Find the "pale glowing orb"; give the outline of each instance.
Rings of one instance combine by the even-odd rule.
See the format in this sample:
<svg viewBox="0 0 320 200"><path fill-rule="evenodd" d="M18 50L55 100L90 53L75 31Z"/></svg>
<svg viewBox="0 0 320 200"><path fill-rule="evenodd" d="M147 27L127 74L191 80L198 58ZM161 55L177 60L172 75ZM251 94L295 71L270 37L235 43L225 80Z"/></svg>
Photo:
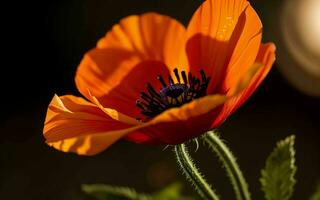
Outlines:
<svg viewBox="0 0 320 200"><path fill-rule="evenodd" d="M302 41L312 52L320 57L320 0L300 0L298 7L297 17L298 27L298 33L301 37Z"/></svg>
<svg viewBox="0 0 320 200"><path fill-rule="evenodd" d="M286 0L284 3L280 18L281 40L282 41L279 50L279 55L280 69L288 80L301 91L307 94L320 97L320 0Z"/></svg>

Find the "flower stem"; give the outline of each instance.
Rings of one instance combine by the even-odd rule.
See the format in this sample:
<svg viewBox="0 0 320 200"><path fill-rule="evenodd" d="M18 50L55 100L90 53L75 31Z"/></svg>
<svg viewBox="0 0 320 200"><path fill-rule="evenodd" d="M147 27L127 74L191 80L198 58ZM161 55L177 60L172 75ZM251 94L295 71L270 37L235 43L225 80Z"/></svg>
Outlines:
<svg viewBox="0 0 320 200"><path fill-rule="evenodd" d="M236 161L236 159L232 153L219 137L218 138L217 134L212 131L209 132L203 136L203 140L207 143L212 151L217 154L219 158L222 162L233 186L234 191L236 195L236 199L239 200L250 200L250 193L248 189L248 186L242 173Z"/></svg>
<svg viewBox="0 0 320 200"><path fill-rule="evenodd" d="M184 144L180 144L175 146L174 149L177 159L177 161L187 178L192 184L195 188L199 195L205 200L219 200L219 198L211 188L204 178L198 170L192 160L189 154L188 153L187 149Z"/></svg>

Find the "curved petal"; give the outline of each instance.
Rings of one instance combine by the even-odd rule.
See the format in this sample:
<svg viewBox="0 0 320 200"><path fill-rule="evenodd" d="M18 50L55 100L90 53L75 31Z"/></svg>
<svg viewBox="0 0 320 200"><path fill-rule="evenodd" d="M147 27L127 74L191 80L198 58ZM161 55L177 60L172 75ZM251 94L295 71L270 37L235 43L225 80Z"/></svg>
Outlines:
<svg viewBox="0 0 320 200"><path fill-rule="evenodd" d="M254 62L257 55L261 40L261 30L262 26L258 16L247 0L206 0L195 13L187 29L187 33L188 41L186 47L187 54L191 71L195 71L201 68L205 70L208 75L211 76L212 80L208 88L208 93L225 93L231 84L236 84L238 80L234 79L230 80L229 76L233 78L235 73L243 74L247 71L247 66L251 66ZM226 75L229 84L224 84L223 79Z"/></svg>
<svg viewBox="0 0 320 200"><path fill-rule="evenodd" d="M95 96L99 97L106 94L122 81L122 78L140 62L140 58L133 52L121 49L99 49L95 48L86 53L83 58L77 70L75 78L76 85L81 94L90 100L91 94L90 96L89 91Z"/></svg>
<svg viewBox="0 0 320 200"><path fill-rule="evenodd" d="M76 153L80 155L84 155L88 156L98 154L106 149L118 140L126 136L125 135L139 127L135 127L132 129L125 129L117 131L113 131L104 133L85 135L77 137L69 138L51 142L46 141L48 145L53 147L58 150L65 152L71 152ZM152 144L159 144L158 141L151 138L143 133L138 133L140 137L135 138L133 141L137 143Z"/></svg>
<svg viewBox="0 0 320 200"><path fill-rule="evenodd" d="M127 121L127 117L123 118L123 114L115 114L116 110L111 110L111 117L109 108L103 108L97 101L98 106L87 101L82 98L69 95L58 97L56 94L49 105L45 122L43 133L47 144L61 151L68 152L73 152L82 155L94 155L104 150L121 138L125 138L138 143L158 144L159 141L144 133L135 131L149 125L139 123L132 127L132 118ZM117 116L122 116L121 118L125 123L119 122Z"/></svg>
<svg viewBox="0 0 320 200"><path fill-rule="evenodd" d="M126 134L116 130L126 129L130 126L114 119L113 119L107 115L96 106L82 98L69 95L60 97L55 94L48 108L46 119L43 132L45 138L47 143L54 146L56 148L65 151L69 150L70 151L82 154L93 154L103 150ZM103 137L104 140L99 141L99 145L89 145L99 137ZM102 134L107 132L109 134Z"/></svg>
<svg viewBox="0 0 320 200"><path fill-rule="evenodd" d="M229 116L236 110L248 99L261 83L264 79L270 70L275 60L275 51L276 49L274 44L270 43L266 44L261 44L259 52L255 62L259 63L263 63L263 67L256 72L256 73L248 85L244 89L240 94L233 98L232 98L226 102L221 110L221 112L216 114L217 116L216 120L213 123L211 128L214 128L218 126Z"/></svg>
<svg viewBox="0 0 320 200"><path fill-rule="evenodd" d="M101 152L111 145L117 140L122 138L117 135L112 136L112 141L110 138L110 134L93 134L91 135L87 135L60 140L55 142L47 142L48 145L53 147L58 150L65 152L71 152L76 153L80 155L84 155L88 156L97 154Z"/></svg>
<svg viewBox="0 0 320 200"><path fill-rule="evenodd" d="M127 17L121 20L119 24L115 25L110 32L108 32L106 36L99 41L97 47L100 48L115 48L124 49L135 52L141 56L141 60L147 60L162 61L169 67L180 67L180 56L184 55L179 53L183 48L185 44L186 32L185 27L179 22L171 17L152 12L148 12L140 16L135 15Z"/></svg>
<svg viewBox="0 0 320 200"><path fill-rule="evenodd" d="M142 124L142 122L121 113L113 109L103 107L102 105L96 97L93 96L91 97L94 103L104 112L112 118L118 121L121 121L127 124L136 125ZM159 143L159 142L152 138L148 135L140 132L130 132L125 138L136 143L154 144Z"/></svg>
<svg viewBox="0 0 320 200"><path fill-rule="evenodd" d="M165 144L178 144L202 134L209 130L212 120L210 113L214 112L216 108L223 104L227 99L227 97L222 95L211 95L195 100L178 108L173 108L165 112L154 118L154 119L147 123L149 125L139 130L143 133L149 134L153 138L155 138Z"/></svg>
<svg viewBox="0 0 320 200"><path fill-rule="evenodd" d="M114 109L108 108L103 107L102 105L99 101L95 96L91 96L92 99L95 104L96 105L106 114L113 119L117 121L120 121L127 124L133 125L137 125L141 123L142 122L140 122L134 118L133 118L121 113Z"/></svg>
<svg viewBox="0 0 320 200"><path fill-rule="evenodd" d="M128 116L136 118L136 117L140 117L141 110L136 106L136 100L140 98L140 93L144 91L144 92L148 93L146 87L147 83L151 84L155 90L159 91L163 87L160 82L157 78L158 75L164 75L165 78L169 74L168 70L163 63L155 61L145 61L140 63L136 66L125 76L121 82L105 95L96 97L103 107L106 107L114 109ZM89 93L89 98L93 101L92 97Z"/></svg>
<svg viewBox="0 0 320 200"><path fill-rule="evenodd" d="M96 48L86 53L78 68L75 79L78 89L85 97L89 98L88 89L98 98L107 94L115 87L120 84L123 79L141 62L146 61L160 61L170 68L183 66L185 62L185 54L181 53L185 45L186 30L180 23L170 17L154 13L147 13L140 16L135 15L127 17L121 20L120 23L114 26L111 31L106 34L106 36L99 41Z"/></svg>

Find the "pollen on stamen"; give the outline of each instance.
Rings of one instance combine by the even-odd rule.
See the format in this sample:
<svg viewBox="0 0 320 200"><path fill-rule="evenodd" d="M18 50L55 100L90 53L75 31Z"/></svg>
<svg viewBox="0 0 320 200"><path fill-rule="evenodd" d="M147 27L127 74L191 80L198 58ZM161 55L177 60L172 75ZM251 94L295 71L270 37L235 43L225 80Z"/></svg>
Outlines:
<svg viewBox="0 0 320 200"><path fill-rule="evenodd" d="M186 71L181 71L179 75L179 70L176 68L173 70L175 78L177 82L174 81L170 74L168 76L167 83L161 74L156 77L160 82L163 88L157 90L149 83L147 83L146 88L146 92L142 91L140 94L140 98L136 102L136 106L141 110L141 114L147 117L152 118L166 110L174 107L178 107L195 99L206 95L206 91L211 77L207 77L204 70L200 70L201 80L195 76L194 77L190 71L187 76ZM140 117L136 119L141 119Z"/></svg>

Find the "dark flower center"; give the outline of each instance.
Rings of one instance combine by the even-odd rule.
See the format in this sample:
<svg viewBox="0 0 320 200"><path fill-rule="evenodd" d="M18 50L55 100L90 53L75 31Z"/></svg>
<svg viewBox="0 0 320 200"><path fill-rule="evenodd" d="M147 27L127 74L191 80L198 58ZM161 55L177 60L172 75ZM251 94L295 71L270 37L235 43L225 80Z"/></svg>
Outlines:
<svg viewBox="0 0 320 200"><path fill-rule="evenodd" d="M146 87L147 92L141 92L140 98L136 102L137 107L141 109L141 114L148 117L154 117L157 115L170 108L178 107L193 100L194 99L202 97L206 95L206 91L211 77L207 77L204 71L200 70L201 79L193 76L191 72L188 73L188 77L185 71L181 71L180 75L177 69L175 67L174 72L177 82L175 83L170 75L168 75L168 82L166 82L162 76L158 74L157 78L161 83L163 87L158 91L155 90L149 82Z"/></svg>

